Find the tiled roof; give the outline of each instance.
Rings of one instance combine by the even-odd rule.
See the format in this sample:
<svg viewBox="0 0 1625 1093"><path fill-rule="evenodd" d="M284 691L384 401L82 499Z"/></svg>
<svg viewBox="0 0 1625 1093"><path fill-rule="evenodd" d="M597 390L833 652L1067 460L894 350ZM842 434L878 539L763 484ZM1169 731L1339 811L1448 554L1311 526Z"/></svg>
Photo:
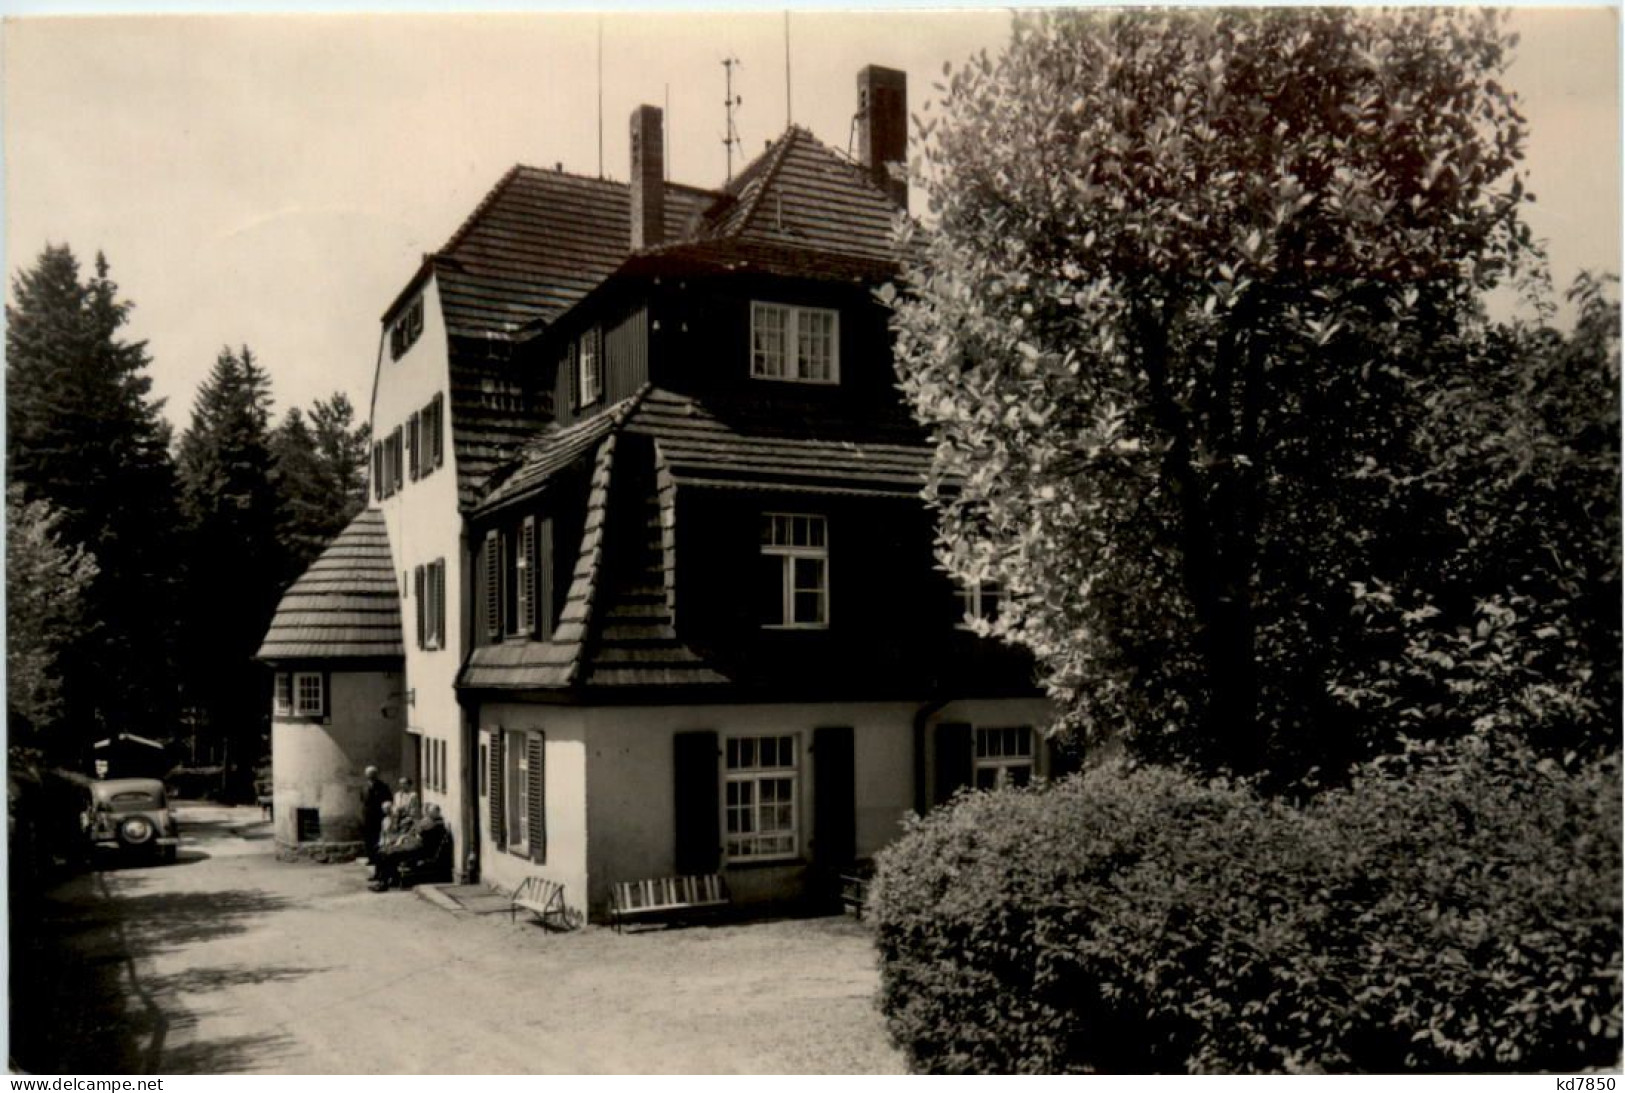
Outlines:
<svg viewBox="0 0 1625 1093"><path fill-rule="evenodd" d="M605 411L563 427L550 427L530 436L520 451L517 464L504 476L493 476L486 480L480 507L491 508L513 497L521 496L548 479L558 470L573 463L613 429L620 425L645 392L640 390L637 394L609 407Z"/></svg>
<svg viewBox="0 0 1625 1093"><path fill-rule="evenodd" d="M448 333L452 335L450 413L461 503L471 503L476 486L551 419L550 391L540 388L541 376L525 374L512 353L514 340L567 310L622 263L630 248L630 196L628 184L517 165L504 175L430 262L436 277ZM675 239L716 195L708 191L666 184L666 237Z"/></svg>
<svg viewBox="0 0 1625 1093"><path fill-rule="evenodd" d="M537 320L549 321L582 297L620 264L630 249L630 191L627 183L519 166L510 169L433 259L448 331L453 336L507 338ZM715 197L711 192L667 183L665 224L666 238L681 238L685 224Z"/></svg>
<svg viewBox="0 0 1625 1093"><path fill-rule="evenodd" d="M310 659L400 657L404 656L398 591L384 519L380 510L368 509L357 516L284 594L256 657L271 662Z"/></svg>
<svg viewBox="0 0 1625 1093"><path fill-rule="evenodd" d="M695 239L728 239L736 242L798 247L825 255L883 263L895 263L894 222L900 210L882 190L875 186L865 169L819 142L808 130L792 125L764 154L747 167L706 214Z"/></svg>

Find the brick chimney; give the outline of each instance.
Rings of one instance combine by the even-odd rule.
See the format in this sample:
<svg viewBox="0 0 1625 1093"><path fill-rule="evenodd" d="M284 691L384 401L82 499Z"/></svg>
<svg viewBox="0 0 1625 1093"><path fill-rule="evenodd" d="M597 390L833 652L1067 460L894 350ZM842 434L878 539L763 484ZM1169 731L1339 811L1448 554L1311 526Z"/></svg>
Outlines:
<svg viewBox="0 0 1625 1093"><path fill-rule="evenodd" d="M858 73L858 143L862 162L877 185L887 193L898 206L906 210L908 205L908 189L906 181L893 178L888 165L895 164L900 168L906 164L908 131L906 72L869 64Z"/></svg>
<svg viewBox="0 0 1625 1093"><path fill-rule="evenodd" d="M663 114L660 108L643 104L633 112L630 119L630 214L631 223L630 244L633 252L663 243L664 214Z"/></svg>

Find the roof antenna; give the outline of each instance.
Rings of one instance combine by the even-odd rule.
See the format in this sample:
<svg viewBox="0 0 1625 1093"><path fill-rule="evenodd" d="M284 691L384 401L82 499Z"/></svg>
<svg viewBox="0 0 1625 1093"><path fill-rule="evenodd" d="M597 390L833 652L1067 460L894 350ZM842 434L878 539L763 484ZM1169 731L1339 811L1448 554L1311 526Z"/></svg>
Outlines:
<svg viewBox="0 0 1625 1093"><path fill-rule="evenodd" d="M601 13L598 18L597 37L597 100L598 176L600 180L604 178L603 159L603 88L602 59L603 19Z"/></svg>
<svg viewBox="0 0 1625 1093"><path fill-rule="evenodd" d="M791 92L791 61L790 38L790 12L787 8L784 13L786 110L786 129L792 125L793 120Z"/></svg>
<svg viewBox="0 0 1625 1093"><path fill-rule="evenodd" d="M735 95L732 84L734 66L742 66L742 62L731 56L721 62L726 72L726 94L724 103L726 112L726 134L723 140L726 149L727 161L726 183L732 180L732 161L735 147L741 144L735 122L735 110L742 102L742 96Z"/></svg>

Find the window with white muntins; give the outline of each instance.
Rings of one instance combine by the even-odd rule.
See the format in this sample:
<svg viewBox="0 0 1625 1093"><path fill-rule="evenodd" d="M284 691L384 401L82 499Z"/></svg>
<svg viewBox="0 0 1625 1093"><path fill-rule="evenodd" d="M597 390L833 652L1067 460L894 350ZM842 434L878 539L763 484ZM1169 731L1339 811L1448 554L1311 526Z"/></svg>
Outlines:
<svg viewBox="0 0 1625 1093"><path fill-rule="evenodd" d="M991 622L997 619L1002 598L1002 589L998 582L990 580L970 582L961 586L959 592L962 614L959 626L967 629L971 628L973 621L978 619Z"/></svg>
<svg viewBox="0 0 1625 1093"><path fill-rule="evenodd" d="M974 784L977 789L988 790L1029 785L1032 780L1034 761L1032 730L1027 726L1013 727L977 727L975 731L975 747L973 763Z"/></svg>
<svg viewBox="0 0 1625 1093"><path fill-rule="evenodd" d="M836 310L757 302L752 303L751 328L751 376L758 378L810 383L832 384L839 382L839 314Z"/></svg>
<svg viewBox="0 0 1625 1093"><path fill-rule="evenodd" d="M725 749L724 848L728 861L794 859L798 853L798 790L799 778L797 741L795 735L768 735L728 738Z"/></svg>
<svg viewBox="0 0 1625 1093"><path fill-rule="evenodd" d="M300 672L292 674L293 716L321 716L324 712L324 676L318 672Z"/></svg>
<svg viewBox="0 0 1625 1093"><path fill-rule="evenodd" d="M829 622L828 538L826 521L823 515L768 513L763 516L761 550L761 588L763 625L772 628L826 629Z"/></svg>
<svg viewBox="0 0 1625 1093"><path fill-rule="evenodd" d="M504 749L505 767L504 771L506 808L505 823L506 848L511 852L522 855L528 854L530 803L529 757L526 732L505 732Z"/></svg>

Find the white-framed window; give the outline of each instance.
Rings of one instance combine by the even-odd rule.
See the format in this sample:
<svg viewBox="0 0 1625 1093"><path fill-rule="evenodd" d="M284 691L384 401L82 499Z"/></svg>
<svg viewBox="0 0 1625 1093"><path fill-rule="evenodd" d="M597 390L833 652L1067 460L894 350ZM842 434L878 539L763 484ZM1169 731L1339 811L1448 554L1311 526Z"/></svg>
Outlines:
<svg viewBox="0 0 1625 1093"><path fill-rule="evenodd" d="M528 733L521 731L505 731L504 736L504 823L506 849L516 854L527 856L529 849L530 781L529 774Z"/></svg>
<svg viewBox="0 0 1625 1093"><path fill-rule="evenodd" d="M839 313L834 310L753 301L751 315L751 376L758 378L814 383L832 384L839 382Z"/></svg>
<svg viewBox="0 0 1625 1093"><path fill-rule="evenodd" d="M790 734L730 737L725 744L724 853L729 861L794 859L799 853L799 775L797 737Z"/></svg>
<svg viewBox="0 0 1625 1093"><path fill-rule="evenodd" d="M601 332L595 327L580 338L576 354L578 405L583 408L598 402L603 396L603 369Z"/></svg>
<svg viewBox="0 0 1625 1093"><path fill-rule="evenodd" d="M322 716L325 711L325 698L324 675L319 672L297 672L292 674L292 695L293 705L292 712L294 716Z"/></svg>
<svg viewBox="0 0 1625 1093"><path fill-rule="evenodd" d="M281 672L274 674L273 711L275 715L288 716L292 714L293 702L292 677L290 673Z"/></svg>
<svg viewBox="0 0 1625 1093"><path fill-rule="evenodd" d="M763 518L761 546L761 585L763 625L772 628L826 629L829 622L828 540L826 519L822 516L810 514L766 513Z"/></svg>
<svg viewBox="0 0 1625 1093"><path fill-rule="evenodd" d="M1002 588L998 582L990 580L968 582L960 586L959 592L962 614L958 626L965 629L970 629L974 620L993 622L997 619L1002 598Z"/></svg>
<svg viewBox="0 0 1625 1093"><path fill-rule="evenodd" d="M1028 726L1006 727L979 727L975 728L973 767L974 785L977 789L988 790L1029 785L1032 781L1034 758L1032 729Z"/></svg>

